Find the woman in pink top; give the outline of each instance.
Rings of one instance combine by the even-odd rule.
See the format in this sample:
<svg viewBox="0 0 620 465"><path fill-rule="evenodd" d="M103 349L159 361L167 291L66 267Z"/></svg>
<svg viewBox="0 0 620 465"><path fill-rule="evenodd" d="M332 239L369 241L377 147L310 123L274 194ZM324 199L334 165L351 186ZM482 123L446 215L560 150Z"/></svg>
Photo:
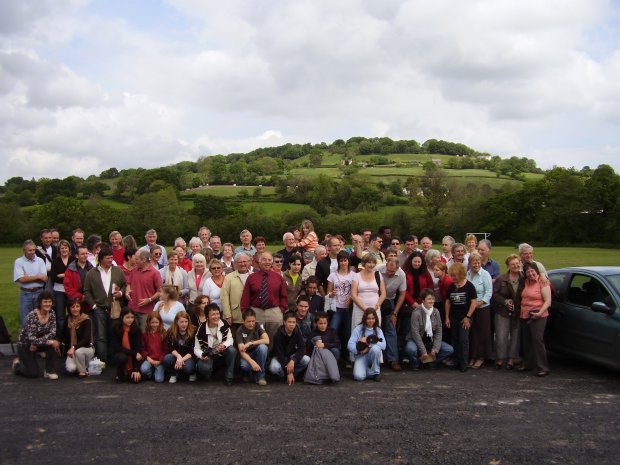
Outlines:
<svg viewBox="0 0 620 465"><path fill-rule="evenodd" d="M525 263L522 270L525 275L525 284L521 296L521 309L520 313L522 334L526 359L519 371L530 369L535 366L537 370L537 376L542 377L547 376L550 370L543 338L548 315L548 310L551 303L551 290L548 282L541 282L539 270L535 263Z"/></svg>

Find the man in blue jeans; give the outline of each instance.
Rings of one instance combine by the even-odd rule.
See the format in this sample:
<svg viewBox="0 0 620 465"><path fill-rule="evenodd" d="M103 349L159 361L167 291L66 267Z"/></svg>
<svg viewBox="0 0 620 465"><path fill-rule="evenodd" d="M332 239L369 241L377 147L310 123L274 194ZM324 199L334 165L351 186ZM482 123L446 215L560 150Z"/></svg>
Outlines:
<svg viewBox="0 0 620 465"><path fill-rule="evenodd" d="M267 333L262 326L256 324L256 312L252 309L247 309L242 313L243 325L237 329L235 340L240 357L240 365L241 371L244 377L249 379L251 374L254 374L255 381L258 385L263 386L267 385L265 378L265 365L268 353L269 337Z"/></svg>
<svg viewBox="0 0 620 465"><path fill-rule="evenodd" d="M387 248L387 261L385 265L378 267L383 277L386 289L386 299L382 308L382 330L386 339L386 344L385 357L393 371L401 371L402 368L399 362L399 356L397 342L397 335L396 326L397 316L405 300L406 282L406 278L404 272L400 267L397 251L391 248Z"/></svg>
<svg viewBox="0 0 620 465"><path fill-rule="evenodd" d="M295 376L299 376L307 367L310 360L309 356L305 355L305 343L301 331L297 325L297 320L295 312L289 311L284 314L284 324L279 328L274 337L273 346L273 357L271 361L269 369L271 373L281 378L286 378L287 382L289 386L295 384Z"/></svg>
<svg viewBox="0 0 620 465"><path fill-rule="evenodd" d="M14 265L14 281L20 286L20 296L19 300L20 310L20 323L23 325L28 314L36 308L39 295L43 290L48 279L47 271L45 263L41 258L36 255L36 244L31 240L26 240L23 245L23 256L15 260Z"/></svg>

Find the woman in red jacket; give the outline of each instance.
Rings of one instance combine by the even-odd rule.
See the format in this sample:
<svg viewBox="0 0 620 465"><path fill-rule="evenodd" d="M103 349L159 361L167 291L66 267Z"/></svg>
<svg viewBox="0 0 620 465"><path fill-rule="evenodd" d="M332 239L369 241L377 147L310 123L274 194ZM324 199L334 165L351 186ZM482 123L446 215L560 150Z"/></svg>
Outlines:
<svg viewBox="0 0 620 465"><path fill-rule="evenodd" d="M403 270L405 273L407 287L405 293L405 305L413 311L407 311L403 307L398 315L397 331L398 333L399 347L404 346L404 341L410 330L411 322L411 315L420 305L422 301L420 297L421 291L426 288L433 290L434 286L433 279L427 268L426 262L422 253L418 251L414 251L409 256L403 265Z"/></svg>
<svg viewBox="0 0 620 465"><path fill-rule="evenodd" d="M445 301L446 303L448 289L453 282L453 279L449 276L447 263L440 262L435 264L433 271L434 276L438 279L439 300L436 299L435 306L439 311L442 319L443 328L442 335L442 340L449 344L450 342L450 330L445 325Z"/></svg>

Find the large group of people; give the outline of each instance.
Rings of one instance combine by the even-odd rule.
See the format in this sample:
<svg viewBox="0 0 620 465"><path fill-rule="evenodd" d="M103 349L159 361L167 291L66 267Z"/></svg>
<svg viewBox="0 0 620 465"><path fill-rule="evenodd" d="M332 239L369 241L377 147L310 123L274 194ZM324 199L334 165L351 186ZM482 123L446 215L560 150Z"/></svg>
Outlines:
<svg viewBox="0 0 620 465"><path fill-rule="evenodd" d="M304 220L299 229L293 226L283 234L283 248L275 253L268 252L265 237L253 237L249 229L240 232L238 248L203 227L187 242L179 236L168 253L157 241L157 231L147 230L141 247L134 238L113 230L105 243L100 236L75 229L70 240L61 239L55 230L41 230L39 245L30 239L23 243L23 255L14 261L14 280L20 288L19 312L21 324L14 373L29 377L58 378L54 362L62 355L66 372L86 379L94 357L116 366L116 382L210 380L218 370L229 387L236 378L266 386L268 377L284 379L290 386L301 379L309 383L339 382L341 369L351 368L354 381L381 380L382 366L395 371L448 367L465 372L491 363L495 369L533 370L541 378L550 372L543 337L551 299L551 290L544 266L533 260L533 248L525 243L505 259L507 270L502 275L499 264L491 258L491 242L469 234L461 244L449 235L442 238L441 251L432 248L432 239L413 236L395 237L388 226L351 234L351 248L343 236L327 234L321 242L310 220ZM45 370L39 369L38 356L45 359Z"/></svg>

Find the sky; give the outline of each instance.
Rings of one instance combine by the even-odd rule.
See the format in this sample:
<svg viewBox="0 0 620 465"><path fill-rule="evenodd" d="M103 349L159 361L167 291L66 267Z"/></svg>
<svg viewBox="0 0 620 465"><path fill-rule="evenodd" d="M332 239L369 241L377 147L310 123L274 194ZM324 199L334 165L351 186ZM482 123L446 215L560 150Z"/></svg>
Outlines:
<svg viewBox="0 0 620 465"><path fill-rule="evenodd" d="M620 1L596 0L414 0L408 1L386 0L225 0L1 0L0 6L0 184L12 177L41 178L87 177L109 168L158 167L210 155L240 152L289 143L327 143L356 136L424 140L433 138L463 143L474 149L496 155L533 158L541 168L610 165L620 173Z"/></svg>

